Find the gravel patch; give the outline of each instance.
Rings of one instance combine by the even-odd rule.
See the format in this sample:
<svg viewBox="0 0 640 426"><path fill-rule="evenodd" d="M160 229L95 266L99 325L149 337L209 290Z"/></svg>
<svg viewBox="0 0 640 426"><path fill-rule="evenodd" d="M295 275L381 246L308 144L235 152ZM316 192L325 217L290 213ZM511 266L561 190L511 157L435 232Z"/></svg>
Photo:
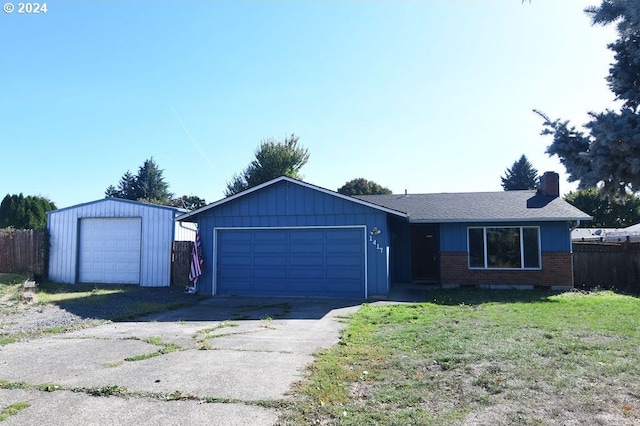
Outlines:
<svg viewBox="0 0 640 426"><path fill-rule="evenodd" d="M86 325L102 322L107 320L97 321L93 318L87 318L67 311L55 305L37 305L23 307L14 313L0 316L0 335L5 334L32 333L53 328L72 327Z"/></svg>
<svg viewBox="0 0 640 426"><path fill-rule="evenodd" d="M32 334L52 329L60 328L69 329L93 326L110 321L134 319L136 313L140 312L142 306L150 308L157 307L156 311L162 310L163 305L170 305L179 304L183 306L196 304L201 300L198 296L185 294L183 288L179 287L149 288L138 287L129 291L106 295L101 295L84 298L80 301L76 300L65 301L54 304L42 304L36 303L26 304L13 300L0 301L0 337L9 335Z"/></svg>

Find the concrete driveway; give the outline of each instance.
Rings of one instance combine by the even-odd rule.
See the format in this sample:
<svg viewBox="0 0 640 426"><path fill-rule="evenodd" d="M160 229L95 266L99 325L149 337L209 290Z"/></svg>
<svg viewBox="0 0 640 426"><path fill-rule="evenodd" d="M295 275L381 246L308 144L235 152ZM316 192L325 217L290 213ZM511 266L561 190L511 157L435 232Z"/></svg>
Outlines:
<svg viewBox="0 0 640 426"><path fill-rule="evenodd" d="M0 410L15 402L28 402L29 407L8 418L5 425L165 425L274 425L279 414L270 402L286 399L291 386L302 378L304 367L312 361L314 352L337 343L343 324L339 317L356 311L361 304L354 300L215 297L189 308L147 317L131 322L112 323L84 330L0 346L0 382L20 384L11 389L0 389Z"/></svg>

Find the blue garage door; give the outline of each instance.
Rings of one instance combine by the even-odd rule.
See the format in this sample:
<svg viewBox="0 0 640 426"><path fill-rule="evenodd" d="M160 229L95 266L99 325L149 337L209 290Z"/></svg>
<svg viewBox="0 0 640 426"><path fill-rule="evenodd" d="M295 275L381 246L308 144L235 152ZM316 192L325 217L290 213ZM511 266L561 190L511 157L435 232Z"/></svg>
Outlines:
<svg viewBox="0 0 640 426"><path fill-rule="evenodd" d="M365 296L365 242L362 228L290 228L286 229L226 229L217 231L217 258L216 294L283 296L353 297L360 298Z"/></svg>

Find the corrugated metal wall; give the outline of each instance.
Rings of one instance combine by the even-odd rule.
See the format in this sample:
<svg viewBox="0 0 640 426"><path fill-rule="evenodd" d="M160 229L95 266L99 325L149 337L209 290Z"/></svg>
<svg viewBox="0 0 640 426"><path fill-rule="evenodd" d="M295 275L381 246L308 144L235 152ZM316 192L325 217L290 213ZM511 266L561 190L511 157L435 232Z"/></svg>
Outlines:
<svg viewBox="0 0 640 426"><path fill-rule="evenodd" d="M189 222L180 222L176 221L175 226L174 241L189 241L194 242L195 240L197 228L197 224Z"/></svg>
<svg viewBox="0 0 640 426"><path fill-rule="evenodd" d="M78 260L79 222L81 218L97 218L140 217L142 221L142 228L140 278L140 286L159 287L170 285L171 256L171 245L174 235L174 218L177 210L168 207L158 206L126 200L110 199L104 199L88 203L52 211L47 213L48 227L51 245L49 259L49 279L54 282L73 283L77 282L78 276Z"/></svg>

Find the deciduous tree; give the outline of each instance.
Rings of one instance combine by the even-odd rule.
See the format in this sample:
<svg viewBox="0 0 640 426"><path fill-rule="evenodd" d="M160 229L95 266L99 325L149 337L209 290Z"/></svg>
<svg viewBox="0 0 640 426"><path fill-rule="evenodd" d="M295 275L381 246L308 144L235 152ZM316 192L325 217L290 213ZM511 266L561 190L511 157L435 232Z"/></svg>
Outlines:
<svg viewBox="0 0 640 426"><path fill-rule="evenodd" d="M357 178L349 181L345 183L342 187L338 188L337 192L342 194L351 196L354 195L371 195L386 194L390 194L393 192L391 190L376 183L363 178Z"/></svg>
<svg viewBox="0 0 640 426"><path fill-rule="evenodd" d="M172 206L189 210L194 210L203 207L207 204L205 200L197 196L193 195L185 195L171 200L171 204Z"/></svg>
<svg viewBox="0 0 640 426"><path fill-rule="evenodd" d="M306 164L309 158L309 154L308 150L298 143L300 138L293 134L281 141L270 138L262 141L257 149L255 153L255 158L242 172L233 176L231 181L227 183L227 187L225 191L225 196L230 196L261 184L275 178L282 176L286 176L297 179L303 178L299 173L300 169Z"/></svg>
<svg viewBox="0 0 640 426"><path fill-rule="evenodd" d="M585 224L586 226L593 227L622 228L640 223L640 198L632 194L617 194L613 195L597 188L591 188L571 192L565 196L565 200L579 209L593 217L593 221Z"/></svg>

